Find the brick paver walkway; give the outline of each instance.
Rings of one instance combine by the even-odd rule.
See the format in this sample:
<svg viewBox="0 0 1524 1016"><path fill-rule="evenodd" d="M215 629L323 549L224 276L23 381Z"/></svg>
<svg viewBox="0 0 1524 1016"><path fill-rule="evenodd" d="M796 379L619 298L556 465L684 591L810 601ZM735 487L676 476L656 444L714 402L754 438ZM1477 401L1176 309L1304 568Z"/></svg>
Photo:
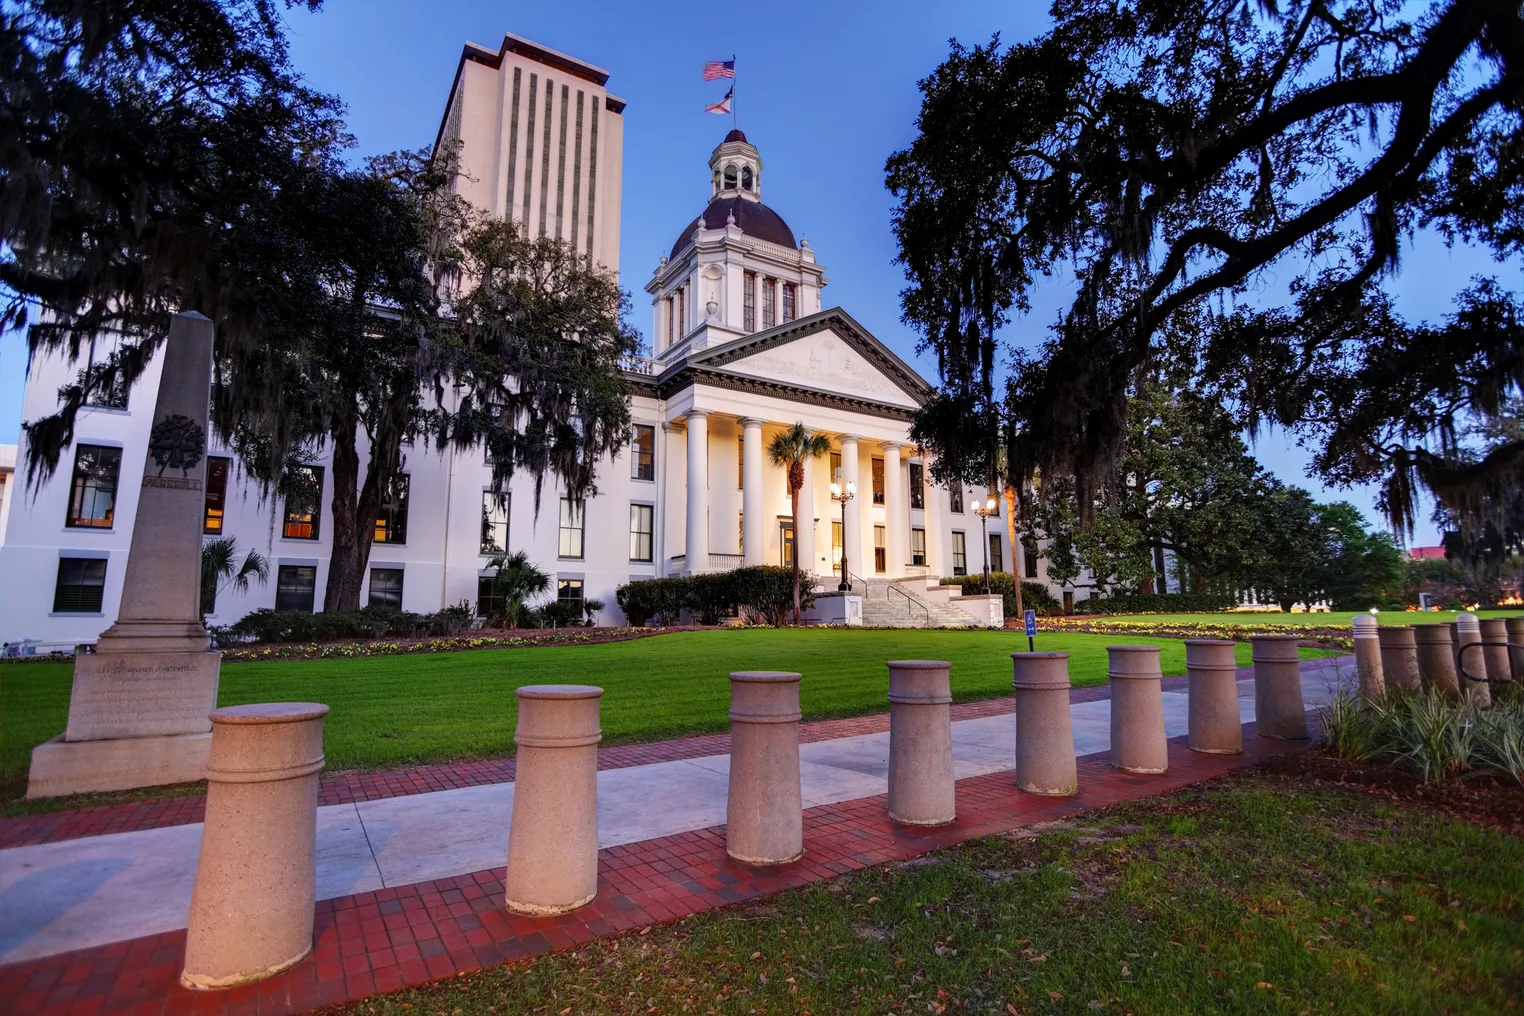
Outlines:
<svg viewBox="0 0 1524 1016"><path fill-rule="evenodd" d="M163 1016L196 1013L283 1016L569 947L602 936L665 922L874 865L901 860L972 838L1170 791L1307 745L1254 737L1253 724L1245 724L1245 754L1221 757L1190 752L1179 737L1170 741L1170 770L1155 776L1127 775L1109 767L1109 752L1086 756L1080 763L1080 794L1067 798L1043 798L1017 792L1010 770L974 777L958 783L958 821L936 829L900 827L888 822L884 795L811 809L804 814L805 854L801 861L773 869L734 863L724 852L724 828L716 827L600 851L600 896L591 904L555 919L512 916L501 907L503 868L323 901L317 905L314 953L291 970L256 985L222 992L190 992L178 986L186 932L180 931L0 967L0 1013L36 1016L92 1016L99 1013ZM997 701L978 705L998 713Z"/></svg>

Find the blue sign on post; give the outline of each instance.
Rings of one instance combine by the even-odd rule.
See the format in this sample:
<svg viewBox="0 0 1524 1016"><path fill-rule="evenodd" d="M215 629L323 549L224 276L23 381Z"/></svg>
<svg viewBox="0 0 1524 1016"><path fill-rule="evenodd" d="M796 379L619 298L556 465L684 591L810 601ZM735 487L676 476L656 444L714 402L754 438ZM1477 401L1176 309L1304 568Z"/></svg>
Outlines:
<svg viewBox="0 0 1524 1016"><path fill-rule="evenodd" d="M1036 615L1035 610L1029 609L1024 612L1025 634L1029 637L1035 636L1037 629Z"/></svg>

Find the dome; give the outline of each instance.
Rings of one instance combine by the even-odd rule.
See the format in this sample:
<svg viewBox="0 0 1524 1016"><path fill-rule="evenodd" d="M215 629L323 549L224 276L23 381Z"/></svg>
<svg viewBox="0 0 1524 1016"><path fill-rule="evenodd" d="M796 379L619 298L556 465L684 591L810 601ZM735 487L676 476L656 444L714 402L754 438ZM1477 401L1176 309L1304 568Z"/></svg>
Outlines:
<svg viewBox="0 0 1524 1016"><path fill-rule="evenodd" d="M738 129L732 129L726 136L722 143L737 142L748 143L745 134Z"/></svg>
<svg viewBox="0 0 1524 1016"><path fill-rule="evenodd" d="M756 200L735 195L713 199L699 218L695 218L683 229L672 248L670 258L675 260L690 244L701 217L708 229L724 228L729 216L734 215L736 225L747 235L772 243L797 250L797 244L791 230L778 213Z"/></svg>

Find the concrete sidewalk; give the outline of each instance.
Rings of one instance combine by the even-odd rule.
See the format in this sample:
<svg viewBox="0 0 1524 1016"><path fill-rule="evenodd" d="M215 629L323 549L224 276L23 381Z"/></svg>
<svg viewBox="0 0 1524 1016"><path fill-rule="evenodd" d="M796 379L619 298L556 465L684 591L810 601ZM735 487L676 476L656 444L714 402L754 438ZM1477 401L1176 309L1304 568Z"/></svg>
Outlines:
<svg viewBox="0 0 1524 1016"><path fill-rule="evenodd" d="M0 850L0 963L10 963L185 928L201 835L199 823ZM506 854L514 784L504 783L319 808L318 813L318 895L321 900L499 867ZM608 847L722 825L725 819L729 756L720 755L599 772L599 845ZM805 808L877 796L887 791L888 733L877 733L804 744L799 751ZM1015 733L1013 716L1007 714L953 723L955 770L959 780L1014 768ZM1304 662L1301 679L1309 709L1328 702L1337 686L1352 687L1353 665L1347 658ZM1072 705L1076 750L1082 756L1109 749L1109 700ZM1167 735L1186 733L1187 699L1183 692L1164 693ZM1244 722L1254 719L1252 682L1239 681L1240 715Z"/></svg>

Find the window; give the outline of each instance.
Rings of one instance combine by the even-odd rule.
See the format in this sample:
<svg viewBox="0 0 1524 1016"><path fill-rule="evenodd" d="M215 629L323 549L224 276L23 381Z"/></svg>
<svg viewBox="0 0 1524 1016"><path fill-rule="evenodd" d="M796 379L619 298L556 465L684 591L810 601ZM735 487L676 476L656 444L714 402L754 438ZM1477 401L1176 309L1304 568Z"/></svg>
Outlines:
<svg viewBox="0 0 1524 1016"><path fill-rule="evenodd" d="M967 563L965 533L955 530L952 534L952 550L953 572L954 576L967 576Z"/></svg>
<svg viewBox="0 0 1524 1016"><path fill-rule="evenodd" d="M119 376L108 381L102 376L119 350L121 337L115 334L107 335L95 335L91 337L86 367L83 379L87 389L85 404L90 407L122 410L128 407L128 389Z"/></svg>
<svg viewBox="0 0 1524 1016"><path fill-rule="evenodd" d="M584 505L573 501L568 497L562 496L560 500L559 533L558 555L562 557L573 558L582 558L584 554Z"/></svg>
<svg viewBox="0 0 1524 1016"><path fill-rule="evenodd" d="M574 616L580 620L585 610L585 600L584 583L582 579L559 579L557 583L557 602L568 609L568 615L575 611Z"/></svg>
<svg viewBox="0 0 1524 1016"><path fill-rule="evenodd" d="M741 186L743 190L751 191L753 187L754 174L751 167L745 165L741 172Z"/></svg>
<svg viewBox="0 0 1524 1016"><path fill-rule="evenodd" d="M923 467L921 463L911 462L909 466L910 494L910 509L924 509L923 472Z"/></svg>
<svg viewBox="0 0 1524 1016"><path fill-rule="evenodd" d="M410 478L408 474L398 474L393 476L383 492L380 512L375 524L374 543L405 544L406 540Z"/></svg>
<svg viewBox="0 0 1524 1016"><path fill-rule="evenodd" d="M950 508L953 513L961 514L964 512L963 489L960 481L953 480L949 485L950 499Z"/></svg>
<svg viewBox="0 0 1524 1016"><path fill-rule="evenodd" d="M886 526L874 525L874 552L875 572L881 574L886 572Z"/></svg>
<svg viewBox="0 0 1524 1016"><path fill-rule="evenodd" d="M989 569L997 572L1003 570L1003 555L1002 541L999 534L992 533L988 535L989 549Z"/></svg>
<svg viewBox="0 0 1524 1016"><path fill-rule="evenodd" d="M676 342L679 336L676 319L676 308L677 298L675 294L667 299L667 321L668 345Z"/></svg>
<svg viewBox="0 0 1524 1016"><path fill-rule="evenodd" d="M677 304L678 336L680 337L686 333L686 323L685 319L686 311L686 287L679 287L676 294Z"/></svg>
<svg viewBox="0 0 1524 1016"><path fill-rule="evenodd" d="M832 481L842 483L841 477L842 459L841 452L828 452L829 456L830 477Z"/></svg>
<svg viewBox="0 0 1524 1016"><path fill-rule="evenodd" d="M736 189L738 180L737 166L733 165L727 165L724 169L724 185L725 189Z"/></svg>
<svg viewBox="0 0 1524 1016"><path fill-rule="evenodd" d="M646 480L654 480L654 426L637 424L633 428L631 455L631 478Z"/></svg>
<svg viewBox="0 0 1524 1016"><path fill-rule="evenodd" d="M1038 578L1038 564L1039 556L1036 541L1029 536L1022 540L1025 577L1032 579Z"/></svg>
<svg viewBox="0 0 1524 1016"><path fill-rule="evenodd" d="M743 274L743 331L751 332L756 330L756 273L746 270Z"/></svg>
<svg viewBox="0 0 1524 1016"><path fill-rule="evenodd" d="M323 474L323 467L304 465L297 467L288 478L288 487L286 499L286 517L282 534L284 538L315 540L319 538L320 511Z"/></svg>
<svg viewBox="0 0 1524 1016"><path fill-rule="evenodd" d="M72 487L66 526L72 528L111 528L114 520L114 506L121 460L121 448L90 445L77 445Z"/></svg>
<svg viewBox="0 0 1524 1016"><path fill-rule="evenodd" d="M493 576L478 576L478 587L477 616L487 618L503 613L504 599L498 592Z"/></svg>
<svg viewBox="0 0 1524 1016"><path fill-rule="evenodd" d="M871 462L872 482L872 503L876 505L883 505L885 501L885 463L883 458L873 458Z"/></svg>
<svg viewBox="0 0 1524 1016"><path fill-rule="evenodd" d="M782 321L786 323L795 320L796 292L796 286L792 283L784 283L782 289Z"/></svg>
<svg viewBox="0 0 1524 1016"><path fill-rule="evenodd" d="M744 435L738 438L737 475L737 486L738 490L744 490L745 452L745 442Z"/></svg>
<svg viewBox="0 0 1524 1016"><path fill-rule="evenodd" d="M763 329L770 328L775 324L775 280L765 277L762 282L763 318Z"/></svg>
<svg viewBox="0 0 1524 1016"><path fill-rule="evenodd" d="M280 611L299 611L309 613L313 612L316 566L281 565L278 569L275 610Z"/></svg>
<svg viewBox="0 0 1524 1016"><path fill-rule="evenodd" d="M204 533L218 535L223 532L225 513L226 490L230 465L230 459L226 457L209 457L207 461L205 488Z"/></svg>
<svg viewBox="0 0 1524 1016"><path fill-rule="evenodd" d="M101 613L102 609L107 560L90 558L60 558L57 571L53 613L79 613L94 614Z"/></svg>
<svg viewBox="0 0 1524 1016"><path fill-rule="evenodd" d="M911 557L910 564L914 566L924 566L926 562L926 535L924 529L915 528L911 529Z"/></svg>
<svg viewBox="0 0 1524 1016"><path fill-rule="evenodd" d="M490 491L482 491L480 554L506 553L508 549L508 529L510 502L510 494L497 495Z"/></svg>
<svg viewBox="0 0 1524 1016"><path fill-rule="evenodd" d="M793 523L789 521L780 521L780 562L783 567L793 567L795 545Z"/></svg>
<svg viewBox="0 0 1524 1016"><path fill-rule="evenodd" d="M654 510L652 505L632 504L630 508L630 561L649 562L653 561L653 530Z"/></svg>
<svg viewBox="0 0 1524 1016"><path fill-rule="evenodd" d="M832 562L835 567L839 568L841 564L843 545L843 536L842 523L834 520L831 524L832 554Z"/></svg>
<svg viewBox="0 0 1524 1016"><path fill-rule="evenodd" d="M399 568L372 568L370 574L369 605L401 609L404 571Z"/></svg>

